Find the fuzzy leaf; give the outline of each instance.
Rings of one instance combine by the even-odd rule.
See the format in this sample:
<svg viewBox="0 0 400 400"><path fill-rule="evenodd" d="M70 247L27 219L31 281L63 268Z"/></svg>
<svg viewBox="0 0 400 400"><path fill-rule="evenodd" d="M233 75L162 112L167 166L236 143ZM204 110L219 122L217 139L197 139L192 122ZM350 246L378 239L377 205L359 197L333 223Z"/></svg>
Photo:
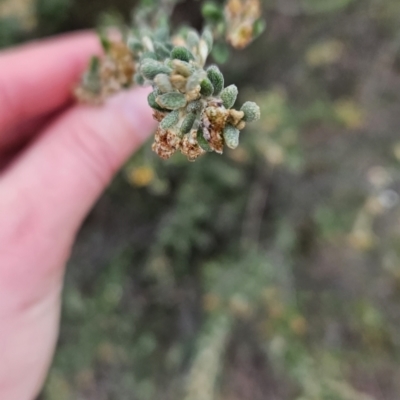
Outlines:
<svg viewBox="0 0 400 400"><path fill-rule="evenodd" d="M172 92L174 93L168 93L161 95L157 96L156 101L158 105L164 108L171 110L176 110L185 106L187 103L185 96L183 94L176 92Z"/></svg>
<svg viewBox="0 0 400 400"><path fill-rule="evenodd" d="M226 146L232 149L236 149L238 147L239 143L239 139L240 131L232 125L229 124L225 126L223 133L224 138Z"/></svg>
<svg viewBox="0 0 400 400"><path fill-rule="evenodd" d="M202 129L200 128L197 132L197 142L198 144L203 150L208 152L212 152L212 149L209 144L207 140L204 138Z"/></svg>
<svg viewBox="0 0 400 400"><path fill-rule="evenodd" d="M182 46L177 46L172 50L170 55L172 59L178 59L187 62L194 59L194 57L192 53L186 48Z"/></svg>
<svg viewBox="0 0 400 400"><path fill-rule="evenodd" d="M169 75L172 71L170 68L159 62L151 59L146 59L146 60L142 62L140 70L144 78L151 80L153 80L157 74L167 74Z"/></svg>
<svg viewBox="0 0 400 400"><path fill-rule="evenodd" d="M212 56L215 61L219 64L224 64L229 60L230 56L230 50L228 46L226 44L222 43L216 43L213 49L212 50Z"/></svg>
<svg viewBox="0 0 400 400"><path fill-rule="evenodd" d="M100 41L103 49L105 53L107 53L109 52L111 47L111 43L107 36L103 35L105 34L100 34Z"/></svg>
<svg viewBox="0 0 400 400"><path fill-rule="evenodd" d="M258 105L256 103L252 102L247 102L242 106L241 111L245 112L244 113L244 117L243 120L247 122L250 122L255 121L260 119L260 109Z"/></svg>
<svg viewBox="0 0 400 400"><path fill-rule="evenodd" d="M200 39L200 38L197 32L193 30L190 30L187 35L186 41L188 46L188 47L193 48L197 47L199 43Z"/></svg>
<svg viewBox="0 0 400 400"><path fill-rule="evenodd" d="M150 59L157 60L157 55L153 52L152 52L146 51L148 52L144 52L140 57L140 60L141 62L145 62L145 60Z"/></svg>
<svg viewBox="0 0 400 400"><path fill-rule="evenodd" d="M155 53L157 57L159 60L163 60L169 57L170 56L170 52L165 45L159 42L154 42L154 47Z"/></svg>
<svg viewBox="0 0 400 400"><path fill-rule="evenodd" d="M170 79L169 75L163 74L159 74L154 78L154 82L158 88L162 93L165 93L173 91L173 87L170 81Z"/></svg>
<svg viewBox="0 0 400 400"><path fill-rule="evenodd" d="M253 37L256 38L262 34L265 31L266 27L266 23L264 19L260 19L256 21L253 26Z"/></svg>
<svg viewBox="0 0 400 400"><path fill-rule="evenodd" d="M206 27L203 31L202 34L201 39L204 40L210 52L213 46L213 43L214 41L212 32L210 28Z"/></svg>
<svg viewBox="0 0 400 400"><path fill-rule="evenodd" d="M223 89L224 87L224 78L222 74L217 66L210 66L207 70L207 74L208 78L211 82L214 88L214 95L219 95Z"/></svg>
<svg viewBox="0 0 400 400"><path fill-rule="evenodd" d="M148 96L148 103L150 107L159 111L162 111L163 109L164 108L160 107L156 101L156 98L157 96L155 92L151 92Z"/></svg>
<svg viewBox="0 0 400 400"><path fill-rule="evenodd" d="M187 107L187 111L191 113L195 113L201 111L203 107L203 105L201 101L200 100L196 100L191 102L190 102Z"/></svg>
<svg viewBox="0 0 400 400"><path fill-rule="evenodd" d="M201 82L201 92L200 92L203 96L207 97L211 96L214 92L214 87L210 80L207 78Z"/></svg>
<svg viewBox="0 0 400 400"><path fill-rule="evenodd" d="M178 73L184 77L188 77L193 73L195 69L188 63L184 61L176 59L169 63L170 64L174 70L174 72Z"/></svg>
<svg viewBox="0 0 400 400"><path fill-rule="evenodd" d="M141 42L135 38L132 37L128 39L128 46L130 50L134 53L136 53L142 51L143 51L143 46Z"/></svg>
<svg viewBox="0 0 400 400"><path fill-rule="evenodd" d="M205 19L216 22L220 21L224 18L223 11L222 7L219 5L211 1L208 1L203 5L202 10L202 14Z"/></svg>
<svg viewBox="0 0 400 400"><path fill-rule="evenodd" d="M196 72L190 76L187 82L186 89L187 92L189 92L195 89L199 86L201 86L201 82L205 79L206 79L206 75L204 71L202 70Z"/></svg>
<svg viewBox="0 0 400 400"><path fill-rule="evenodd" d="M91 57L89 67L89 73L92 74L98 74L100 71L100 64L101 66L100 58L96 56L92 56L94 57Z"/></svg>
<svg viewBox="0 0 400 400"><path fill-rule="evenodd" d="M160 126L162 129L166 130L172 127L178 123L179 119L179 111L177 110L171 112L161 121Z"/></svg>
<svg viewBox="0 0 400 400"><path fill-rule="evenodd" d="M238 90L236 86L237 85L231 85L227 87L222 91L220 96L223 102L224 107L227 109L231 109L236 101L238 94Z"/></svg>
<svg viewBox="0 0 400 400"><path fill-rule="evenodd" d="M141 74L140 73L136 73L134 76L134 81L136 84L141 86L144 85L145 81L145 80Z"/></svg>
<svg viewBox="0 0 400 400"><path fill-rule="evenodd" d="M184 118L184 119L181 126L180 131L183 134L187 134L192 128L196 119L196 114L190 113Z"/></svg>

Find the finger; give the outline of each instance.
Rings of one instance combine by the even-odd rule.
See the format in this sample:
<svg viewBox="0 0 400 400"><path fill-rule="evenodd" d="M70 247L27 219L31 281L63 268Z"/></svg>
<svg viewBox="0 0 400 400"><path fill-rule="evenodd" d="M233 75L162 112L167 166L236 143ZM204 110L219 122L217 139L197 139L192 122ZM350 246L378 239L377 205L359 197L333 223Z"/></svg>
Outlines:
<svg viewBox="0 0 400 400"><path fill-rule="evenodd" d="M84 106L77 106L61 117L51 126L11 165L0 179L0 214L2 218L0 233L0 253L2 257L0 268L0 291L7 291L7 300L17 303L21 301L21 291L30 300L38 293L42 293L47 282L50 288L54 283L54 274L59 275L63 272L54 268L58 260L67 255L73 237L85 216L117 170L127 158L150 134L154 126L151 110L146 103L147 89L138 89L132 92L120 95L110 100L106 106L96 108ZM30 255L29 263L19 263L21 247ZM32 271L29 265L41 265L39 269ZM10 246L18 242L18 246Z"/></svg>
<svg viewBox="0 0 400 400"><path fill-rule="evenodd" d="M71 99L73 86L79 79L86 66L91 55L100 52L100 46L94 33L86 33L73 34L55 39L38 42L5 52L0 55L0 149L5 143L10 141L10 137L5 134L13 125L27 119L50 112L60 107Z"/></svg>
<svg viewBox="0 0 400 400"><path fill-rule="evenodd" d="M57 113L53 113L48 116L35 117L31 119L24 121L20 124L17 125L8 132L14 137L18 137L18 140L7 142L1 150L0 153L0 174L9 166L16 156L22 152L29 144L30 141L41 131L47 126Z"/></svg>
<svg viewBox="0 0 400 400"><path fill-rule="evenodd" d="M67 109L67 105L45 115L36 116L22 121L13 126L11 129L7 129L4 133L4 141L1 149L0 150L0 164L4 164L4 159L8 158L12 155L17 153L29 143L39 132L43 130L46 125L57 116Z"/></svg>

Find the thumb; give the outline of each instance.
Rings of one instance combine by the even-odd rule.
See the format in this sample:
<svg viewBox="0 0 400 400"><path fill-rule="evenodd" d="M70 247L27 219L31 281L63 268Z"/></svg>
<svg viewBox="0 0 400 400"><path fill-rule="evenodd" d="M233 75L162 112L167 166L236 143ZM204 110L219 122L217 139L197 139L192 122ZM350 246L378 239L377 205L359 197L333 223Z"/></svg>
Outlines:
<svg viewBox="0 0 400 400"><path fill-rule="evenodd" d="M153 130L154 126L151 110L146 101L148 89L139 88L133 91L121 94L111 99L104 107L77 106L70 110L49 127L25 153L11 167L0 182L4 187L9 186L3 192L20 199L14 199L21 208L36 214L36 218L58 227L76 229L115 173L134 150L138 148Z"/></svg>

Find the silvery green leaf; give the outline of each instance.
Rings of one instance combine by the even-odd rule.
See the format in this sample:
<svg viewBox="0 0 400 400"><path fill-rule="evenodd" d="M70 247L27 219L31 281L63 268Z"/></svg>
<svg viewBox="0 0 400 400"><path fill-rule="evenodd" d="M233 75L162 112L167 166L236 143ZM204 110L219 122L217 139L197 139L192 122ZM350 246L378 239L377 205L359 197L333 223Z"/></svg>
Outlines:
<svg viewBox="0 0 400 400"><path fill-rule="evenodd" d="M208 1L203 5L202 10L202 14L204 18L211 21L216 22L223 20L224 16L223 12L223 8L219 5L212 1Z"/></svg>
<svg viewBox="0 0 400 400"><path fill-rule="evenodd" d="M228 46L226 44L222 43L216 43L213 48L212 51L212 56L217 63L220 64L224 64L229 60L230 54L230 50Z"/></svg>
<svg viewBox="0 0 400 400"><path fill-rule="evenodd" d="M253 26L253 34L254 38L258 37L259 36L265 31L266 27L266 23L264 19L260 19L256 21Z"/></svg>
<svg viewBox="0 0 400 400"><path fill-rule="evenodd" d="M245 112L244 113L244 117L243 120L247 122L250 122L255 121L260 119L260 110L259 106L256 103L252 102L247 102L242 106L241 111Z"/></svg>
<svg viewBox="0 0 400 400"><path fill-rule="evenodd" d="M101 66L100 58L96 56L92 56L94 57L91 57L89 67L89 73L92 74L98 74L100 71L100 64Z"/></svg>
<svg viewBox="0 0 400 400"><path fill-rule="evenodd" d="M224 87L224 78L222 74L217 66L210 66L207 70L207 74L208 78L211 82L214 88L214 95L219 95L223 89Z"/></svg>
<svg viewBox="0 0 400 400"><path fill-rule="evenodd" d="M200 147L205 151L210 152L212 152L212 148L210 146L208 142L204 137L202 129L200 128L197 132L197 142Z"/></svg>
<svg viewBox="0 0 400 400"><path fill-rule="evenodd" d="M201 83L201 92L200 92L203 96L207 97L211 96L214 92L214 87L210 80L207 78L205 78Z"/></svg>
<svg viewBox="0 0 400 400"><path fill-rule="evenodd" d="M146 51L148 52L144 52L140 57L140 61L143 62L147 60L145 59L150 59L157 60L157 55L153 52L152 52Z"/></svg>
<svg viewBox="0 0 400 400"><path fill-rule="evenodd" d="M161 41L161 42L169 40L170 32L168 25L166 24L167 25L158 28L154 33L154 38L157 40Z"/></svg>
<svg viewBox="0 0 400 400"><path fill-rule="evenodd" d="M193 30L190 30L187 35L186 40L187 44L189 48L195 48L198 46L200 39L200 38L197 32Z"/></svg>
<svg viewBox="0 0 400 400"><path fill-rule="evenodd" d="M153 80L157 74L167 74L169 75L172 71L170 68L163 64L159 62L152 59L147 59L143 61L141 65L140 70L144 78L151 80Z"/></svg>
<svg viewBox="0 0 400 400"><path fill-rule="evenodd" d="M166 47L165 45L159 42L154 42L154 50L156 55L159 60L164 60L170 56L170 52Z"/></svg>
<svg viewBox="0 0 400 400"><path fill-rule="evenodd" d="M101 90L100 67L101 65L99 57L95 56L91 58L90 63L89 70L85 74L83 78L83 85L85 89L94 94L100 94Z"/></svg>
<svg viewBox="0 0 400 400"><path fill-rule="evenodd" d="M189 77L195 70L193 66L186 62L181 60L175 59L173 60L172 60L170 64L176 73L177 73L185 77Z"/></svg>
<svg viewBox="0 0 400 400"><path fill-rule="evenodd" d="M171 52L170 57L173 59L178 59L187 62L194 59L194 57L192 53L186 48L182 46L176 46Z"/></svg>
<svg viewBox="0 0 400 400"><path fill-rule="evenodd" d="M172 84L171 84L169 75L163 74L159 74L154 78L154 82L158 88L162 93L165 93L173 91L173 89Z"/></svg>
<svg viewBox="0 0 400 400"><path fill-rule="evenodd" d="M145 80L141 74L140 73L136 73L134 76L134 81L136 84L141 86L144 85L145 81Z"/></svg>
<svg viewBox="0 0 400 400"><path fill-rule="evenodd" d="M176 110L185 106L187 103L185 96L183 94L176 92L172 92L174 93L168 93L161 95L159 95L156 99L157 104L163 108L165 108L171 110Z"/></svg>
<svg viewBox="0 0 400 400"><path fill-rule="evenodd" d="M130 50L135 53L142 51L143 51L143 46L141 42L137 39L135 37L131 37L128 39L128 43L127 43Z"/></svg>
<svg viewBox="0 0 400 400"><path fill-rule="evenodd" d="M184 134L189 133L192 128L196 119L196 114L192 113L188 113L190 114L187 114L182 123L180 130L181 133Z"/></svg>
<svg viewBox="0 0 400 400"><path fill-rule="evenodd" d="M163 108L159 106L159 105L156 101L157 93L155 92L151 92L148 96L148 103L151 108L161 111L163 110Z"/></svg>
<svg viewBox="0 0 400 400"><path fill-rule="evenodd" d="M238 90L236 86L237 85L231 85L227 87L222 91L220 96L223 102L224 107L227 109L231 109L236 101L238 94Z"/></svg>
<svg viewBox="0 0 400 400"><path fill-rule="evenodd" d="M202 110L203 106L203 104L200 100L197 100L190 102L187 107L187 111L191 113L196 113Z"/></svg>
<svg viewBox="0 0 400 400"><path fill-rule="evenodd" d="M223 133L224 138L226 146L232 149L236 149L238 147L239 143L239 139L240 131L232 125L229 124L225 126Z"/></svg>
<svg viewBox="0 0 400 400"><path fill-rule="evenodd" d="M111 47L111 43L108 37L103 34L100 34L100 41L103 49L105 53L108 53Z"/></svg>
<svg viewBox="0 0 400 400"><path fill-rule="evenodd" d="M213 35L211 30L209 27L205 27L202 33L201 39L204 40L210 52L213 46L214 38L213 40Z"/></svg>
<svg viewBox="0 0 400 400"><path fill-rule="evenodd" d="M161 121L160 126L162 129L166 130L172 127L178 123L179 119L179 111L177 110L171 112Z"/></svg>
<svg viewBox="0 0 400 400"><path fill-rule="evenodd" d="M186 87L187 92L189 92L193 90L200 85L202 81L206 78L206 73L202 70L198 70L200 71L197 71L189 77Z"/></svg>

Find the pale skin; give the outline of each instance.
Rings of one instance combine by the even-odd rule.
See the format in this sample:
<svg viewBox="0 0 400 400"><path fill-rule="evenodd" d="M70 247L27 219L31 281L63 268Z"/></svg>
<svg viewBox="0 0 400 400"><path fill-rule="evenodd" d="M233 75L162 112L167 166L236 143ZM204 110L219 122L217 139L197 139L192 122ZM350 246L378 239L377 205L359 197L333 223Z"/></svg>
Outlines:
<svg viewBox="0 0 400 400"><path fill-rule="evenodd" d="M0 54L0 399L15 400L33 400L41 389L51 362L58 335L61 296L65 266L81 223L96 201L125 160L139 147L155 127L150 108L146 104L147 88L115 96L100 108L73 104L71 92L86 66L92 53L101 53L96 35L85 32L26 45Z"/></svg>

